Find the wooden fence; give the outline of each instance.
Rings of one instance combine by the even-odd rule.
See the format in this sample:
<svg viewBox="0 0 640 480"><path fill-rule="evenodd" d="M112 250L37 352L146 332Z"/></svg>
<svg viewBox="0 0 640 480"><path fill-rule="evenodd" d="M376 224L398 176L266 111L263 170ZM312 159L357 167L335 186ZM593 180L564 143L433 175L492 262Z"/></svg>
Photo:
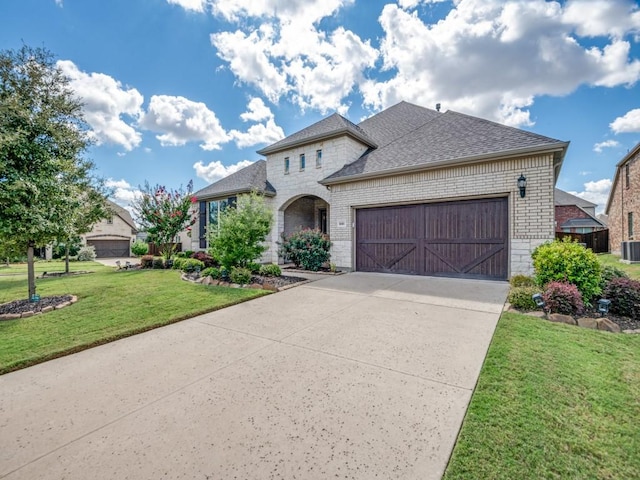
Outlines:
<svg viewBox="0 0 640 480"><path fill-rule="evenodd" d="M588 233L576 233L556 232L556 238L561 239L565 237L569 237L578 242L585 244L586 247L591 249L595 253L609 253L609 232L607 228L606 230L602 230Z"/></svg>
<svg viewBox="0 0 640 480"><path fill-rule="evenodd" d="M149 242L148 245L149 249L147 255L159 256L161 255L160 248L163 245L157 245L153 242ZM181 252L181 247L182 247L181 243L173 243L174 247L174 253Z"/></svg>

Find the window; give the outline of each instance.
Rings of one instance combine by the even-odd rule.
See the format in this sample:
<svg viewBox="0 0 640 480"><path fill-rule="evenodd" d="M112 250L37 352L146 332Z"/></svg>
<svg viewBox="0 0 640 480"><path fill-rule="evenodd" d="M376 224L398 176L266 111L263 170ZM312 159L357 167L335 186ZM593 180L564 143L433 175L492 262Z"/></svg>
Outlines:
<svg viewBox="0 0 640 480"><path fill-rule="evenodd" d="M289 174L290 168L290 161L289 157L285 157L284 160L284 175Z"/></svg>
<svg viewBox="0 0 640 480"><path fill-rule="evenodd" d="M237 200L237 196L233 196L227 198L227 199L209 202L209 214L208 218L209 230L207 231L211 231L211 228L217 228L219 220L220 214L227 208L234 208L236 204Z"/></svg>
<svg viewBox="0 0 640 480"><path fill-rule="evenodd" d="M629 239L632 239L634 235L633 213L634 212L628 212L628 233Z"/></svg>
<svg viewBox="0 0 640 480"><path fill-rule="evenodd" d="M199 247L203 249L207 247L206 238L206 230L207 218L206 213L207 203L202 200L199 204Z"/></svg>
<svg viewBox="0 0 640 480"><path fill-rule="evenodd" d="M304 152L303 154L300 154L300 171L304 171L306 166L306 160Z"/></svg>
<svg viewBox="0 0 640 480"><path fill-rule="evenodd" d="M316 168L320 168L322 165L322 150L317 150L316 153Z"/></svg>
<svg viewBox="0 0 640 480"><path fill-rule="evenodd" d="M625 166L625 187L628 188L630 187L630 166L628 162Z"/></svg>
<svg viewBox="0 0 640 480"><path fill-rule="evenodd" d="M113 223L113 217L110 217L106 219L106 223L109 225L112 225Z"/></svg>

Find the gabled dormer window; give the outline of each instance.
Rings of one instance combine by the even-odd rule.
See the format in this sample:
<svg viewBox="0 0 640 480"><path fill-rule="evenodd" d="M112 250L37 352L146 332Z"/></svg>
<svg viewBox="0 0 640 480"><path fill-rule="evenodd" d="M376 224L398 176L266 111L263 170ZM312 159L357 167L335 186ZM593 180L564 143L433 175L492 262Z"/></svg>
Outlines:
<svg viewBox="0 0 640 480"><path fill-rule="evenodd" d="M322 150L318 149L320 150L316 150L316 168L321 168L322 166Z"/></svg>
<svg viewBox="0 0 640 480"><path fill-rule="evenodd" d="M284 173L285 175L289 174L290 170L290 161L289 157L285 157L284 160Z"/></svg>
<svg viewBox="0 0 640 480"><path fill-rule="evenodd" d="M300 154L300 171L304 171L306 166L306 160L304 152L303 154Z"/></svg>

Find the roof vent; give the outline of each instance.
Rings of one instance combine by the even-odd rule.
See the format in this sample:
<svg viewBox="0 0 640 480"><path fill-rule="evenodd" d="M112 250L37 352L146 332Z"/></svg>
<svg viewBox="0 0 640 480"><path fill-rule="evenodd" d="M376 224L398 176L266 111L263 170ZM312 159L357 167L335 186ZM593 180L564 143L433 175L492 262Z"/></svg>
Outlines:
<svg viewBox="0 0 640 480"><path fill-rule="evenodd" d="M435 105L436 111L440 112L441 106L441 104L440 103L436 103L436 107Z"/></svg>

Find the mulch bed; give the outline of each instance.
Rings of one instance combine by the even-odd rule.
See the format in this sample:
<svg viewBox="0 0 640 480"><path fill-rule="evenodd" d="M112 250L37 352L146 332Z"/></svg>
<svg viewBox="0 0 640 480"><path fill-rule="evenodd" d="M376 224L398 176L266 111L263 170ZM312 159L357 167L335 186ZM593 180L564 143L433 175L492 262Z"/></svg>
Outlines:
<svg viewBox="0 0 640 480"><path fill-rule="evenodd" d="M55 307L69 301L73 300L71 295L64 295L60 296L41 297L40 301L36 302L31 302L27 299L17 300L0 305L0 315L7 314L21 314L27 312L35 312L33 313L41 312L43 308L50 306Z"/></svg>
<svg viewBox="0 0 640 480"><path fill-rule="evenodd" d="M264 276L256 275L251 277L250 283L263 285L267 283L277 288L287 286L306 281L307 279L299 277L289 276L270 277Z"/></svg>

